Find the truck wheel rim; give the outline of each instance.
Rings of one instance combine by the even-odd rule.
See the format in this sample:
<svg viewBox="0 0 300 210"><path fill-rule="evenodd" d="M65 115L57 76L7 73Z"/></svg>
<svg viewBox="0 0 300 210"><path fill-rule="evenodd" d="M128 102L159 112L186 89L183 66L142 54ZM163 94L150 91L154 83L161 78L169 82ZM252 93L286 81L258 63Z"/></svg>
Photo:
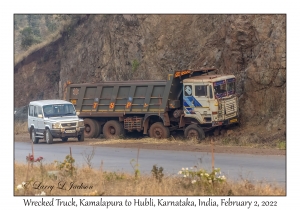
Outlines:
<svg viewBox="0 0 300 210"><path fill-rule="evenodd" d="M113 127L109 127L110 134L114 135L116 132L115 133L115 128Z"/></svg>
<svg viewBox="0 0 300 210"><path fill-rule="evenodd" d="M161 138L163 136L163 132L161 128L155 128L154 130L154 134L156 138Z"/></svg>
<svg viewBox="0 0 300 210"><path fill-rule="evenodd" d="M91 130L90 126L86 125L85 126L85 130L88 134Z"/></svg>
<svg viewBox="0 0 300 210"><path fill-rule="evenodd" d="M49 135L47 130L46 135L46 140L48 143L49 139Z"/></svg>

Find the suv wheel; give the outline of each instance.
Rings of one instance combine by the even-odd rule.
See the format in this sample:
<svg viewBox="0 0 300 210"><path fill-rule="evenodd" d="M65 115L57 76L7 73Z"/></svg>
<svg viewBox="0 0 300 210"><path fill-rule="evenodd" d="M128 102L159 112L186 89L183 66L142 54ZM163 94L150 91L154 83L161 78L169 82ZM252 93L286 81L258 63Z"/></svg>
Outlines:
<svg viewBox="0 0 300 210"><path fill-rule="evenodd" d="M84 141L84 132L79 136L78 137L78 141Z"/></svg>
<svg viewBox="0 0 300 210"><path fill-rule="evenodd" d="M53 137L49 129L46 129L46 140L47 144L52 144L53 142Z"/></svg>
<svg viewBox="0 0 300 210"><path fill-rule="evenodd" d="M63 142L67 142L68 141L68 137L63 137L62 140Z"/></svg>
<svg viewBox="0 0 300 210"><path fill-rule="evenodd" d="M36 129L32 128L31 133L31 138L33 143L36 144L39 142L39 138L36 137L35 130Z"/></svg>

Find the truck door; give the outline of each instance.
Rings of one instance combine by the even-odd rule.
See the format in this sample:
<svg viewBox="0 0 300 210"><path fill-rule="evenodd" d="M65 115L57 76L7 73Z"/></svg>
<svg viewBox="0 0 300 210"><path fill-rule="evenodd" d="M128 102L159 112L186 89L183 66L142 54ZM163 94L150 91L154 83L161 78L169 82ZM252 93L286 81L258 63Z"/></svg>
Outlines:
<svg viewBox="0 0 300 210"><path fill-rule="evenodd" d="M208 111L209 105L209 98L208 89L208 85L200 84L195 84L194 87L194 97L196 102L195 103L194 102L195 106L200 113L203 114L204 111Z"/></svg>
<svg viewBox="0 0 300 210"><path fill-rule="evenodd" d="M195 103L194 101L195 108L195 112L199 112L202 117L206 123L208 123L212 121L212 105L214 105L214 101L212 92L212 88L211 85L205 84L194 84L194 95Z"/></svg>

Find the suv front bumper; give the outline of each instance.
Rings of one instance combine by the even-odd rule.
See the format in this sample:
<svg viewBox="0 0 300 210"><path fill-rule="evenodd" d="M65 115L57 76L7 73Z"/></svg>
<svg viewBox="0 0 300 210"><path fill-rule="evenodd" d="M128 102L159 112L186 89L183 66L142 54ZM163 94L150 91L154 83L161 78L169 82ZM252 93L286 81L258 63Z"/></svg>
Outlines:
<svg viewBox="0 0 300 210"><path fill-rule="evenodd" d="M83 135L84 131L84 127L80 127L78 128L74 128L58 129L54 129L50 130L51 133L54 138L71 137L79 137L77 136Z"/></svg>

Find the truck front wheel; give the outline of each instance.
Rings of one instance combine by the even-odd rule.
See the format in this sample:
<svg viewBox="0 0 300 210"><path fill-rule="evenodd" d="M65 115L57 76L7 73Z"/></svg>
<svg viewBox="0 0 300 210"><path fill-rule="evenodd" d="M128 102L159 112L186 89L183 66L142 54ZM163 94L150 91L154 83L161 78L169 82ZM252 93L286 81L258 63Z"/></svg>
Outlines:
<svg viewBox="0 0 300 210"><path fill-rule="evenodd" d="M185 138L190 139L196 139L200 141L201 140L205 139L205 134L202 128L195 124L192 124L188 126L187 127L184 132L184 134Z"/></svg>
<svg viewBox="0 0 300 210"><path fill-rule="evenodd" d="M120 122L113 120L109 120L111 121L106 122L103 127L103 131L102 131L105 138L109 139L113 139L118 138L122 135L124 135L124 129L121 123Z"/></svg>
<svg viewBox="0 0 300 210"><path fill-rule="evenodd" d="M157 122L152 124L149 130L149 136L152 138L162 139L167 138L170 136L170 132L168 128L163 125L163 123L159 122Z"/></svg>

